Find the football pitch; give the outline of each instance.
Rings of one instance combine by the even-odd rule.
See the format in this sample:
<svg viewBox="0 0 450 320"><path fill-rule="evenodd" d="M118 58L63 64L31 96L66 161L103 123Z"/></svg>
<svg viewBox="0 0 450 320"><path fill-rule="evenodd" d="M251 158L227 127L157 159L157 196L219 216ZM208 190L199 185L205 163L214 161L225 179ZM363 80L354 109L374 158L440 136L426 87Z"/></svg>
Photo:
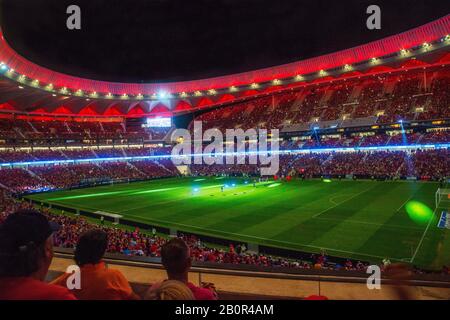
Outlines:
<svg viewBox="0 0 450 320"><path fill-rule="evenodd" d="M289 182L271 181L253 184L253 179L208 177L204 178L176 178L112 185L83 189L36 194L28 197L42 202L91 211L101 211L120 214L127 219L200 234L275 247L318 253L324 250L327 254L378 263L384 258L389 258L392 262L399 261L408 262L424 268L439 269L450 263L450 233L448 229L439 229L437 225L442 209L435 210L435 194L439 184L432 183L406 182L352 181L293 180ZM428 209L429 215L416 214L407 208L410 203L418 203L424 208Z"/></svg>

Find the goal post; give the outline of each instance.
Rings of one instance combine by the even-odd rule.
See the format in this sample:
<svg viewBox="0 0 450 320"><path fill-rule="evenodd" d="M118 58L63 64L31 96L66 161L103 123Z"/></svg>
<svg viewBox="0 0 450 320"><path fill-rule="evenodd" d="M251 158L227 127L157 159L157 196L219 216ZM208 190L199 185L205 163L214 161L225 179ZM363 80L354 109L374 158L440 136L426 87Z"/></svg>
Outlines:
<svg viewBox="0 0 450 320"><path fill-rule="evenodd" d="M449 208L450 206L450 189L446 188L439 188L436 193L435 198L436 209L437 208Z"/></svg>

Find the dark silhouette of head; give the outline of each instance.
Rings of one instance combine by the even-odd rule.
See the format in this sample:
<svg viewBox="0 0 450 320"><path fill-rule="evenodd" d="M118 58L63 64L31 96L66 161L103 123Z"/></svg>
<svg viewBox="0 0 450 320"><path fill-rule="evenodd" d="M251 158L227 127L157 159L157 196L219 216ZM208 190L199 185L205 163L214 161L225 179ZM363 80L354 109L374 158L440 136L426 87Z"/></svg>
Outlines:
<svg viewBox="0 0 450 320"><path fill-rule="evenodd" d="M52 234L59 229L59 225L53 222L49 222L47 218L40 212L33 210L20 210L8 216L4 222L0 225L0 277L33 277L39 280L44 280L53 257L53 239Z"/></svg>
<svg viewBox="0 0 450 320"><path fill-rule="evenodd" d="M178 238L173 238L163 246L161 250L161 254L162 262L167 272L169 279L178 280L182 281L187 282L187 278L188 272L191 266L191 260L189 247L187 245L184 241Z"/></svg>
<svg viewBox="0 0 450 320"><path fill-rule="evenodd" d="M107 248L108 244L108 237L106 232L99 229L95 229L84 232L80 237L76 246L75 253L75 260L78 266L82 266L88 264L98 264L102 260Z"/></svg>

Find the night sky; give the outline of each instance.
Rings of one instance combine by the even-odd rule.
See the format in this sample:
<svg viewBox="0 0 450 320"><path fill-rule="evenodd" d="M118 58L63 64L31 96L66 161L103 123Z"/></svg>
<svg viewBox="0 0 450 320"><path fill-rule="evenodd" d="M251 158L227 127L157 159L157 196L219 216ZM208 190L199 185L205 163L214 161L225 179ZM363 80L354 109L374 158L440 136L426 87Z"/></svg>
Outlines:
<svg viewBox="0 0 450 320"><path fill-rule="evenodd" d="M359 45L419 26L450 13L450 1L432 0L326 0L103 0L1 0L1 22L6 38L15 50L32 61L52 69L69 74L94 79L125 82L153 82L191 80L240 72L287 63ZM366 27L366 8L371 4L378 4L382 9L382 31L369 31ZM82 31L69 31L66 27L66 7L72 4L80 5L82 12Z"/></svg>

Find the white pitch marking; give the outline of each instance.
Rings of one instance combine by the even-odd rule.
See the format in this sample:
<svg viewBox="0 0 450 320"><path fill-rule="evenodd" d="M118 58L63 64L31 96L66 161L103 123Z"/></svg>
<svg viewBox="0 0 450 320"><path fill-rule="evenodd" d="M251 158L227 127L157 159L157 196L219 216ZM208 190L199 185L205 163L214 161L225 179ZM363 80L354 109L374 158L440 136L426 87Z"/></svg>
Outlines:
<svg viewBox="0 0 450 320"><path fill-rule="evenodd" d="M351 200L364 193L372 189L377 185L375 183L374 185L367 189L354 195L351 197L350 198L338 203L337 204L322 211L314 215L312 218L316 218L326 212L346 202Z"/></svg>
<svg viewBox="0 0 450 320"><path fill-rule="evenodd" d="M413 262L422 244L426 234L431 224L431 223L434 219L434 218L437 208L433 211L433 214L429 221L427 226L416 249L410 261L410 263L414 263Z"/></svg>
<svg viewBox="0 0 450 320"><path fill-rule="evenodd" d="M388 227L404 229L413 230L421 230L421 228L409 227L398 225L394 225L375 223L363 221L351 220L334 219L330 218L314 218L318 220L331 221L339 221L343 223L351 223L367 225L371 225L381 227Z"/></svg>
<svg viewBox="0 0 450 320"><path fill-rule="evenodd" d="M414 197L416 193L413 193L402 205L398 208L396 212L399 212L410 200Z"/></svg>
<svg viewBox="0 0 450 320"><path fill-rule="evenodd" d="M330 202L335 205L338 205L338 202L335 201L335 199L342 197L352 196L354 194L344 194L340 195L337 195L333 196L329 199L329 203Z"/></svg>

